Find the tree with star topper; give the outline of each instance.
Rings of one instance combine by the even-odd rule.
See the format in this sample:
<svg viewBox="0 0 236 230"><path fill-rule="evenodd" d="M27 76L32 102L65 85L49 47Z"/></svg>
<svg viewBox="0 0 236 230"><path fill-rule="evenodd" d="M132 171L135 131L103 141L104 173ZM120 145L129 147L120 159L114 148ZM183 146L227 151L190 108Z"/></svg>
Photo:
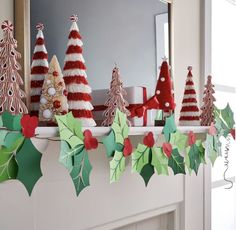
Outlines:
<svg viewBox="0 0 236 230"><path fill-rule="evenodd" d="M68 112L68 108L67 97L66 99L67 92L65 88L65 84L63 78L63 77L60 66L57 59L55 55L54 55L50 63L49 67L49 71L45 78L44 83L42 89L42 95L40 99L40 104L39 117L40 121L45 121L50 123L54 123L56 121L55 116L56 115L63 115L67 113Z"/></svg>
<svg viewBox="0 0 236 230"><path fill-rule="evenodd" d="M63 71L64 79L68 93L68 99L69 109L73 114L73 116L81 121L83 126L96 126L92 113L93 107L91 103L92 98L91 97L91 88L88 83L87 78L85 62L82 53L83 52L82 47L83 45L77 24L78 18L75 14L71 16L72 25L70 29L69 39L65 59L65 63Z"/></svg>
<svg viewBox="0 0 236 230"><path fill-rule="evenodd" d="M9 111L12 115L21 114L27 114L28 112L27 108L22 99L26 96L24 91L20 87L20 85L23 85L23 81L21 77L18 72L21 68L20 64L18 63L16 59L21 57L20 53L16 51L17 46L17 42L13 36L13 25L10 21L6 20L1 24L1 28L3 31L3 38L0 42L0 101L0 115L5 111Z"/></svg>
<svg viewBox="0 0 236 230"><path fill-rule="evenodd" d="M128 102L124 99L124 96L127 95L127 94L123 87L123 83L121 80L119 68L115 67L112 72L112 80L110 84L110 89L108 93L108 98L105 103L105 106L107 106L107 108L104 112L103 114L105 118L102 124L104 126L110 126L112 125L116 114L116 110L118 109L122 112L126 114L126 116L129 116L130 114L129 110L125 107L128 107L129 106Z"/></svg>
<svg viewBox="0 0 236 230"><path fill-rule="evenodd" d="M201 126L210 126L213 121L214 123L214 103L216 100L214 96L212 95L215 93L214 86L212 83L212 76L208 76L207 80L207 84L205 86L203 102L203 106L201 108L202 111L200 116L201 122Z"/></svg>

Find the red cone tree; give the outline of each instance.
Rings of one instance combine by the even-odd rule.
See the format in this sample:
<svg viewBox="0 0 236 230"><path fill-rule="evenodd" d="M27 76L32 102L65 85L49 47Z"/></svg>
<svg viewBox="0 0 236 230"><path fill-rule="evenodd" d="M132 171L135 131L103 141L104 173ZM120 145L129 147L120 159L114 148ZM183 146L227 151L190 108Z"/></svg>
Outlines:
<svg viewBox="0 0 236 230"><path fill-rule="evenodd" d="M182 108L180 113L180 117L179 121L180 125L187 126L191 126L191 125L195 126L200 125L199 114L199 110L197 101L196 97L196 93L194 85L192 71L192 67L188 67L188 73L186 82L185 87L184 95L182 103Z"/></svg>
<svg viewBox="0 0 236 230"><path fill-rule="evenodd" d="M203 106L201 108L202 112L200 116L201 122L201 126L210 126L213 121L214 123L214 103L216 100L214 96L212 95L215 93L214 86L212 83L212 77L210 76L209 75L207 79L207 83L205 86L203 102Z"/></svg>
<svg viewBox="0 0 236 230"><path fill-rule="evenodd" d="M16 51L17 45L17 41L13 37L13 25L10 21L6 20L1 24L1 28L3 31L3 38L0 42L0 115L5 111L7 111L14 115L19 114L27 114L28 112L27 108L22 100L25 96L24 90L21 90L20 85L23 85L23 82L18 72L21 68L20 64L15 60L21 57L20 53Z"/></svg>
<svg viewBox="0 0 236 230"><path fill-rule="evenodd" d="M39 105L41 93L42 88L45 77L48 72L48 56L47 51L45 45L43 31L44 27L42 23L38 23L36 27L38 31L36 38L35 48L34 49L33 60L31 66L31 102L30 107L32 116L33 115L38 116L39 109Z"/></svg>
<svg viewBox="0 0 236 230"><path fill-rule="evenodd" d="M122 80L121 82L120 72L118 68L116 66L113 70L112 75L112 80L110 84L110 89L108 93L108 98L106 102L105 101L105 106L107 106L107 108L104 112L104 120L102 124L104 126L111 126L115 117L117 108L128 116L130 115L129 109L125 108L129 106L128 102L124 99L124 96L127 95L126 91L124 90Z"/></svg>
<svg viewBox="0 0 236 230"><path fill-rule="evenodd" d="M163 59L163 61L160 70L159 78L157 83L156 90L155 89L156 96L159 102L159 109L160 109L167 113L171 113L175 108L174 95L173 88L173 84L170 75L169 66L166 59Z"/></svg>
<svg viewBox="0 0 236 230"><path fill-rule="evenodd" d="M63 70L64 79L68 93L68 99L69 111L72 111L73 115L81 121L83 126L95 126L96 124L93 118L93 114L92 113L93 107L91 103L92 98L91 97L91 88L88 83L87 78L85 62L82 53L82 45L83 45L77 24L78 19L76 15L71 16L72 25L70 31L65 60L64 71Z"/></svg>

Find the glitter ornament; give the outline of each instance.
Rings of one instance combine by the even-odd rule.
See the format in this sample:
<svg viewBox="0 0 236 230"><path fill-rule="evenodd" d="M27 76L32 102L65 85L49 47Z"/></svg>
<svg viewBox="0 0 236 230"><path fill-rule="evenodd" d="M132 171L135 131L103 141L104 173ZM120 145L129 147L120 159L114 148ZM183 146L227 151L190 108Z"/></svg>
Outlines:
<svg viewBox="0 0 236 230"><path fill-rule="evenodd" d="M46 119L51 119L52 117L52 112L48 109L47 109L43 111L43 117Z"/></svg>

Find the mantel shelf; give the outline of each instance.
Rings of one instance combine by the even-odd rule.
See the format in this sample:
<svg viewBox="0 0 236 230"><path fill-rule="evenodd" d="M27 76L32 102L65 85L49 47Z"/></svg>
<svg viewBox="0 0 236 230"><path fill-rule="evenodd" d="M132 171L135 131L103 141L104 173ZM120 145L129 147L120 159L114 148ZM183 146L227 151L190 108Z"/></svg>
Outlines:
<svg viewBox="0 0 236 230"><path fill-rule="evenodd" d="M154 133L155 134L161 134L163 129L163 127L130 127L130 131L129 136L143 135L150 131ZM58 137L59 135L58 131L58 127L38 127L36 130L36 134L40 137ZM192 131L197 134L203 134L208 132L209 127L205 126L180 126L176 129L183 133L187 133L191 131ZM103 136L109 133L110 129L109 127L83 127L83 130L90 129L93 134L93 136L100 137L98 136Z"/></svg>

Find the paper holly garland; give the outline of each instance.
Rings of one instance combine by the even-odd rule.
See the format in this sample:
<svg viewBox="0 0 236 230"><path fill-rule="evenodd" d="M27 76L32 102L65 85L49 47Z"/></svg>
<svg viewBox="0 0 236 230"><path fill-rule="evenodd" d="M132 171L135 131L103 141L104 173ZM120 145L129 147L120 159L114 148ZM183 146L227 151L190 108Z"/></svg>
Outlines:
<svg viewBox="0 0 236 230"><path fill-rule="evenodd" d="M61 141L61 149L60 156L59 160L69 172L74 184L76 191L77 197L83 189L90 185L89 179L92 168L89 159L87 151L88 150L97 148L98 144L97 139L93 138L91 132L87 130L83 133L82 128L81 121L75 118L71 112L67 114L60 116L55 116L58 124Z"/></svg>
<svg viewBox="0 0 236 230"><path fill-rule="evenodd" d="M2 145L0 149L0 182L7 180L16 179L22 182L30 195L35 185L42 175L40 166L42 154L36 149L32 143L30 138L35 135L35 130L39 122L31 122L36 119L25 114L22 118L20 114L15 116L5 111L2 116L2 127L6 128L6 130L0 130L1 135L1 141ZM4 133L4 135L1 134Z"/></svg>
<svg viewBox="0 0 236 230"><path fill-rule="evenodd" d="M103 144L105 145L107 157L113 157L113 158L110 162L110 183L118 181L120 178L125 169L125 157L128 157L132 152L132 145L128 137L129 132L129 128L127 124L127 119L126 114L122 113L118 108L116 111L116 115L112 124L110 133L105 137L102 140Z"/></svg>

